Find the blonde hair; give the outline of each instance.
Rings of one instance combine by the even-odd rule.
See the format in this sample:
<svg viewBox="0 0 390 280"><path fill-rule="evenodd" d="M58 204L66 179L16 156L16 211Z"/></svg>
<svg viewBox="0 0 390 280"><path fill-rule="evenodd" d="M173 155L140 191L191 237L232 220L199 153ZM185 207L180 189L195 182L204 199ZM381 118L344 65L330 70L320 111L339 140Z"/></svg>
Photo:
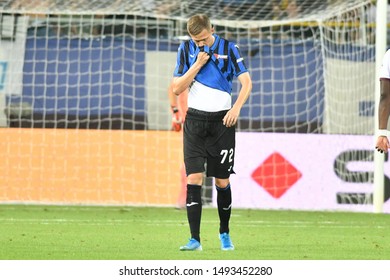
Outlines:
<svg viewBox="0 0 390 280"><path fill-rule="evenodd" d="M198 15L191 16L187 22L187 30L190 35L195 35L195 36L201 33L205 29L209 31L212 29L210 20L208 16L204 14L198 14Z"/></svg>

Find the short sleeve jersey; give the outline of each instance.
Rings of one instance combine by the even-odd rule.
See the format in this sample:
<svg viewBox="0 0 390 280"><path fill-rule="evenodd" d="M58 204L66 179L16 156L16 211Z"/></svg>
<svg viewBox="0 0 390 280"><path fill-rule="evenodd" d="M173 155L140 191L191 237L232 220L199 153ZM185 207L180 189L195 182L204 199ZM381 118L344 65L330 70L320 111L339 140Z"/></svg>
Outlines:
<svg viewBox="0 0 390 280"><path fill-rule="evenodd" d="M206 86L223 91L231 94L233 77L237 77L241 74L248 71L237 45L214 34L215 40L214 44L209 48L205 47L204 51L210 52L210 60L203 66L196 76L195 80ZM179 77L185 74L188 70L195 62L200 49L192 40L189 40L184 42L179 46L176 65L174 72L174 77Z"/></svg>
<svg viewBox="0 0 390 280"><path fill-rule="evenodd" d="M387 50L384 56L381 67L380 72L380 78L390 79L390 49L388 50Z"/></svg>

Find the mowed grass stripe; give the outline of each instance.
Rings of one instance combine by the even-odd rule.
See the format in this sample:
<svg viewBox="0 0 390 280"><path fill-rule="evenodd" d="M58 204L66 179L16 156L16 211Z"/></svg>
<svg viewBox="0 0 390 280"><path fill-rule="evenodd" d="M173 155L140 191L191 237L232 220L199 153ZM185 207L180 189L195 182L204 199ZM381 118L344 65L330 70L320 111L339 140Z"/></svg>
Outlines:
<svg viewBox="0 0 390 280"><path fill-rule="evenodd" d="M187 242L189 235L186 212L168 208L142 207L108 207L9 205L0 205L0 242L1 246L0 259L153 259L214 259L218 260L231 259L390 259L390 217L386 214L336 212L270 211L234 209L231 224L231 234L237 250L230 252L223 252L219 249L218 230L218 215L216 209L210 208L203 209L201 232L203 252L180 252L177 248Z"/></svg>
<svg viewBox="0 0 390 280"><path fill-rule="evenodd" d="M248 221L233 221L231 223L232 225L252 227L294 227L298 228L300 227L304 228L308 227L339 228L372 228L372 225L368 225L362 222L346 222L348 223L323 221L318 222L310 221L268 221L264 220ZM17 218L0 218L0 224L40 224L44 225L57 224L62 224L93 225L117 225L134 223L134 220L122 219L118 219L109 221L105 220L71 219L39 219ZM137 220L137 223L148 226L148 225L173 226L179 226L183 225L183 221L173 220ZM390 229L390 224L383 224L381 225L375 225L374 228ZM216 222L207 220L202 222L202 224L214 224Z"/></svg>

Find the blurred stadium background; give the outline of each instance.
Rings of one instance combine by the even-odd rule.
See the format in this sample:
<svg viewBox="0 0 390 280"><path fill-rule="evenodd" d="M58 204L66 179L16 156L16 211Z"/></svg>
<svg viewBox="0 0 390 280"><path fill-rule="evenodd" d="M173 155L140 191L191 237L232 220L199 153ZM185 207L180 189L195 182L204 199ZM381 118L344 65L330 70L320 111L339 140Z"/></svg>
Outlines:
<svg viewBox="0 0 390 280"><path fill-rule="evenodd" d="M237 128L236 175L232 176L235 208L271 209L373 211L374 169L373 135L375 130L375 108L377 56L376 43L376 1L366 0L323 1L315 0L218 0L214 1L170 0L61 1L55 0L0 0L0 193L0 203L96 205L175 206L180 190L180 168L182 160L181 134L171 131L171 118L167 92L175 64L177 47L187 37L185 22L194 13L208 13L217 33L238 44L253 78L253 92L243 110ZM386 163L382 175L384 182L383 212L390 212L390 171ZM203 199L211 206L215 205L211 181L207 180ZM232 92L234 99L238 91L236 83ZM387 45L386 37L380 34L382 42Z"/></svg>

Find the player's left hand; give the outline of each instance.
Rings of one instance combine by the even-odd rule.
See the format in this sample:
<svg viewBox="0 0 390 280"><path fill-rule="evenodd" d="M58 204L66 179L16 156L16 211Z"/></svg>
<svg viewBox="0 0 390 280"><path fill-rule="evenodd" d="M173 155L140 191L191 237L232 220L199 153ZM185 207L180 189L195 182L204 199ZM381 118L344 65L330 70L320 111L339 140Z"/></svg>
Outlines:
<svg viewBox="0 0 390 280"><path fill-rule="evenodd" d="M239 110L238 110L233 107L226 113L226 114L223 119L223 123L226 127L230 127L234 126L237 122L239 114Z"/></svg>
<svg viewBox="0 0 390 280"><path fill-rule="evenodd" d="M387 153L390 148L390 144L388 138L385 136L378 136L376 144L376 149L381 153Z"/></svg>

